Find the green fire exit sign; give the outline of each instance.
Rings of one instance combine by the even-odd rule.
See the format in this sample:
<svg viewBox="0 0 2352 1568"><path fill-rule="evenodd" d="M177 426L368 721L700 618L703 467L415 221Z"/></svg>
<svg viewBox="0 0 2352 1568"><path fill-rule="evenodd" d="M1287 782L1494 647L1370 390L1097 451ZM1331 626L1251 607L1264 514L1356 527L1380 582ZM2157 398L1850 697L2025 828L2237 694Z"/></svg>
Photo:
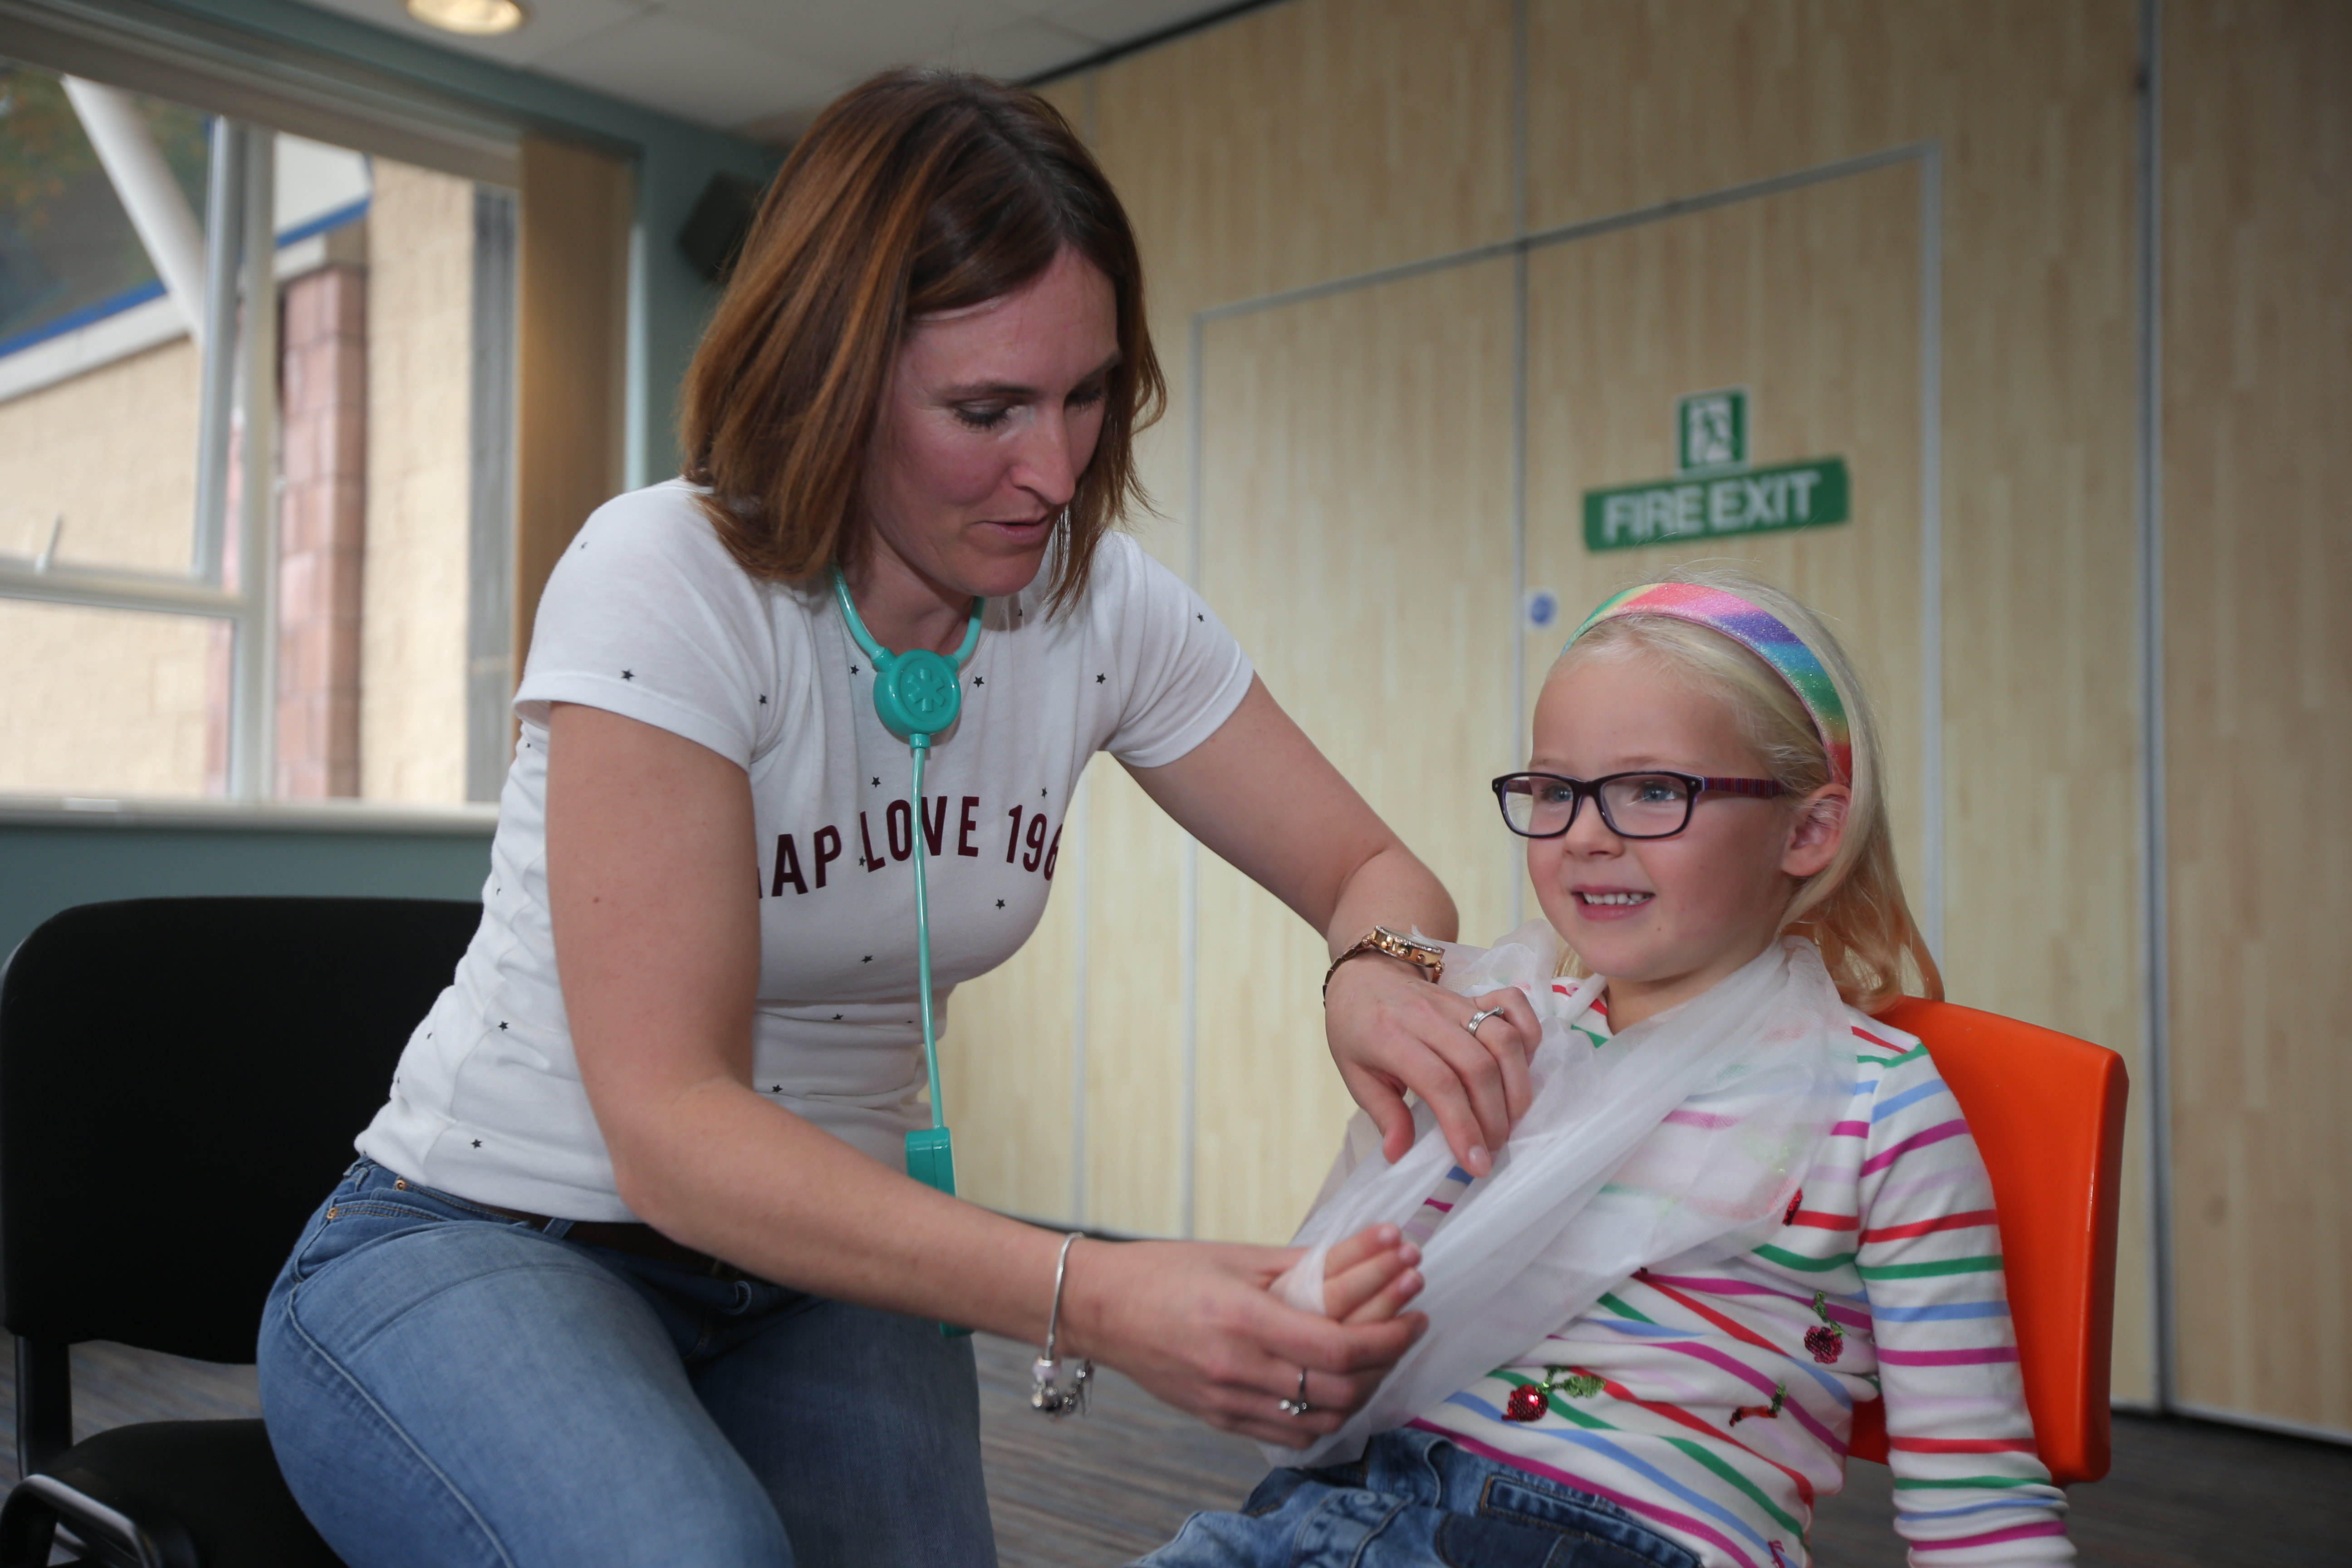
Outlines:
<svg viewBox="0 0 2352 1568"><path fill-rule="evenodd" d="M1763 466L1749 465L1748 394L1740 387L1683 395L1676 405L1677 477L1583 492L1583 528L1587 548L1596 552L1711 537L1838 523L1850 519L1850 484L1845 461L1835 457Z"/></svg>
<svg viewBox="0 0 2352 1568"><path fill-rule="evenodd" d="M1601 551L1692 539L1844 522L1849 518L1849 479L1843 458L1828 458L1754 468L1717 477L1701 476L1586 491L1583 498L1584 536L1589 550Z"/></svg>
<svg viewBox="0 0 2352 1568"><path fill-rule="evenodd" d="M1745 464L1748 458L1747 391L1738 387L1685 395L1677 400L1677 468L1683 474Z"/></svg>

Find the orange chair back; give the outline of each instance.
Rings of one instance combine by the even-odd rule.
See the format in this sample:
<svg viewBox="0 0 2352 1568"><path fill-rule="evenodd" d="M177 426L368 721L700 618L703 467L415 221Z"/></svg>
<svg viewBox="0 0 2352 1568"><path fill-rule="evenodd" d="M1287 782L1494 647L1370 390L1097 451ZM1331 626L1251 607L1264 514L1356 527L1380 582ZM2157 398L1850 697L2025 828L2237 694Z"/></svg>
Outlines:
<svg viewBox="0 0 2352 1568"><path fill-rule="evenodd" d="M2040 1457L2059 1485L2101 1479L2110 1463L2109 1379L2119 1190L2126 1081L2122 1059L2111 1050L2044 1028L1959 1005L1907 997L1879 1015L1888 1025L1919 1037L1959 1104L1990 1175L2021 1374ZM1858 1405L1850 1454L1884 1464L1889 1452L1883 1400Z"/></svg>

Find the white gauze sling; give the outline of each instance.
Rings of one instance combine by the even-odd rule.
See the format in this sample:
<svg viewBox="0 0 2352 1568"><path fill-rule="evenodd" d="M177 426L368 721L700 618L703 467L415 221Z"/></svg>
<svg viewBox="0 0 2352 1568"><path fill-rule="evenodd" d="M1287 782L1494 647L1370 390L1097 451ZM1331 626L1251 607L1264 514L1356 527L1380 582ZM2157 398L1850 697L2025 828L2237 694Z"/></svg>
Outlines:
<svg viewBox="0 0 2352 1568"><path fill-rule="evenodd" d="M1423 1291L1412 1304L1431 1323L1360 1412L1306 1451L1262 1446L1270 1463L1309 1467L1353 1459L1373 1434L1403 1425L1497 1366L1514 1362L1638 1269L1675 1259L1694 1263L1748 1249L1777 1226L1843 1105L1853 1081L1850 1016L1811 942L1788 936L1703 994L1596 1043L1576 1028L1606 980L1553 981L1560 944L1547 923L1531 921L1489 950L1447 944L1444 984L1465 995L1515 986L1528 994L1544 1030L1531 1066L1533 1100L1486 1177L1470 1183L1423 1247ZM1274 1288L1293 1305L1321 1312L1324 1258L1333 1242L1383 1220L1418 1232L1425 1201L1458 1173L1429 1109L1414 1105L1416 1142L1394 1165L1381 1161L1379 1131L1360 1110L1351 1121L1330 1176L1293 1243L1311 1249Z"/></svg>

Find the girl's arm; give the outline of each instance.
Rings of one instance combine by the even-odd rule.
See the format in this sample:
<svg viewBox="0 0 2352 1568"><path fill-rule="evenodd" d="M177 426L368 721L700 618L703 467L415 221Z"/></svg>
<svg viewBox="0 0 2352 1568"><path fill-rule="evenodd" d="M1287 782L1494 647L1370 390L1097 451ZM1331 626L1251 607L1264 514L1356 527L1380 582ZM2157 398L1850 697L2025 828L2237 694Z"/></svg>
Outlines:
<svg viewBox="0 0 2352 1568"><path fill-rule="evenodd" d="M1458 926L1454 906L1440 883L1335 769L1255 678L1242 703L1209 739L1172 763L1132 772L1146 792L1196 838L1271 892L1323 935L1334 958L1376 924L1454 940ZM1532 1096L1527 1067L1541 1031L1526 997L1514 989L1472 1000L1426 983L1412 964L1372 952L1351 959L1333 975L1325 999L1329 1047L1350 1093L1381 1130L1387 1158L1400 1158L1412 1142L1412 1118L1402 1095L1409 1088L1431 1106L1456 1159L1474 1174L1483 1174ZM1464 1026L1475 1009L1498 1005L1505 1011L1471 1036ZM1443 809L1475 809L1473 801Z"/></svg>
<svg viewBox="0 0 2352 1568"><path fill-rule="evenodd" d="M1867 1291L1896 1486L1897 1531L1911 1542L1916 1561L1945 1567L2071 1563L2074 1555L2064 1531L2065 1500L2035 1454L2009 1315L1990 1183L1958 1107L1922 1047L1914 1047L1883 1066L1861 1183L1857 1266Z"/></svg>
<svg viewBox="0 0 2352 1568"><path fill-rule="evenodd" d="M748 778L735 763L668 731L593 708L557 703L551 713L547 797L548 882L559 973L582 1079L613 1158L618 1193L634 1212L667 1235L764 1278L836 1299L967 1324L1024 1342L1043 1341L1060 1237L952 1199L884 1166L754 1093L750 1085L760 928L748 857L754 826ZM1276 1442L1300 1444L1360 1403L1420 1331L1417 1317L1346 1326L1281 1306L1263 1288L1295 1256L1286 1249L1159 1244L1081 1244L1073 1249L1064 1304L1064 1345L1126 1370L1160 1397L1216 1424ZM1313 1369L1309 1399L1331 1415L1283 1416L1275 1402L1293 1393L1301 1365Z"/></svg>

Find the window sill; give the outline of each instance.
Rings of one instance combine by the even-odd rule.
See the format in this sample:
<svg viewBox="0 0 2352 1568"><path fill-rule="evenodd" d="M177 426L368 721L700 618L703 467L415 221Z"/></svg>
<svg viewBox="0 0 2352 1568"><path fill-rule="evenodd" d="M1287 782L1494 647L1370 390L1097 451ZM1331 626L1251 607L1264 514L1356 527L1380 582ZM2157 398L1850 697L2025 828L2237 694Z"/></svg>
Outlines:
<svg viewBox="0 0 2352 1568"><path fill-rule="evenodd" d="M272 802L19 795L0 795L0 825L131 828L213 829L226 832L297 832L492 836L498 824L498 807L487 803L434 806L347 801Z"/></svg>

